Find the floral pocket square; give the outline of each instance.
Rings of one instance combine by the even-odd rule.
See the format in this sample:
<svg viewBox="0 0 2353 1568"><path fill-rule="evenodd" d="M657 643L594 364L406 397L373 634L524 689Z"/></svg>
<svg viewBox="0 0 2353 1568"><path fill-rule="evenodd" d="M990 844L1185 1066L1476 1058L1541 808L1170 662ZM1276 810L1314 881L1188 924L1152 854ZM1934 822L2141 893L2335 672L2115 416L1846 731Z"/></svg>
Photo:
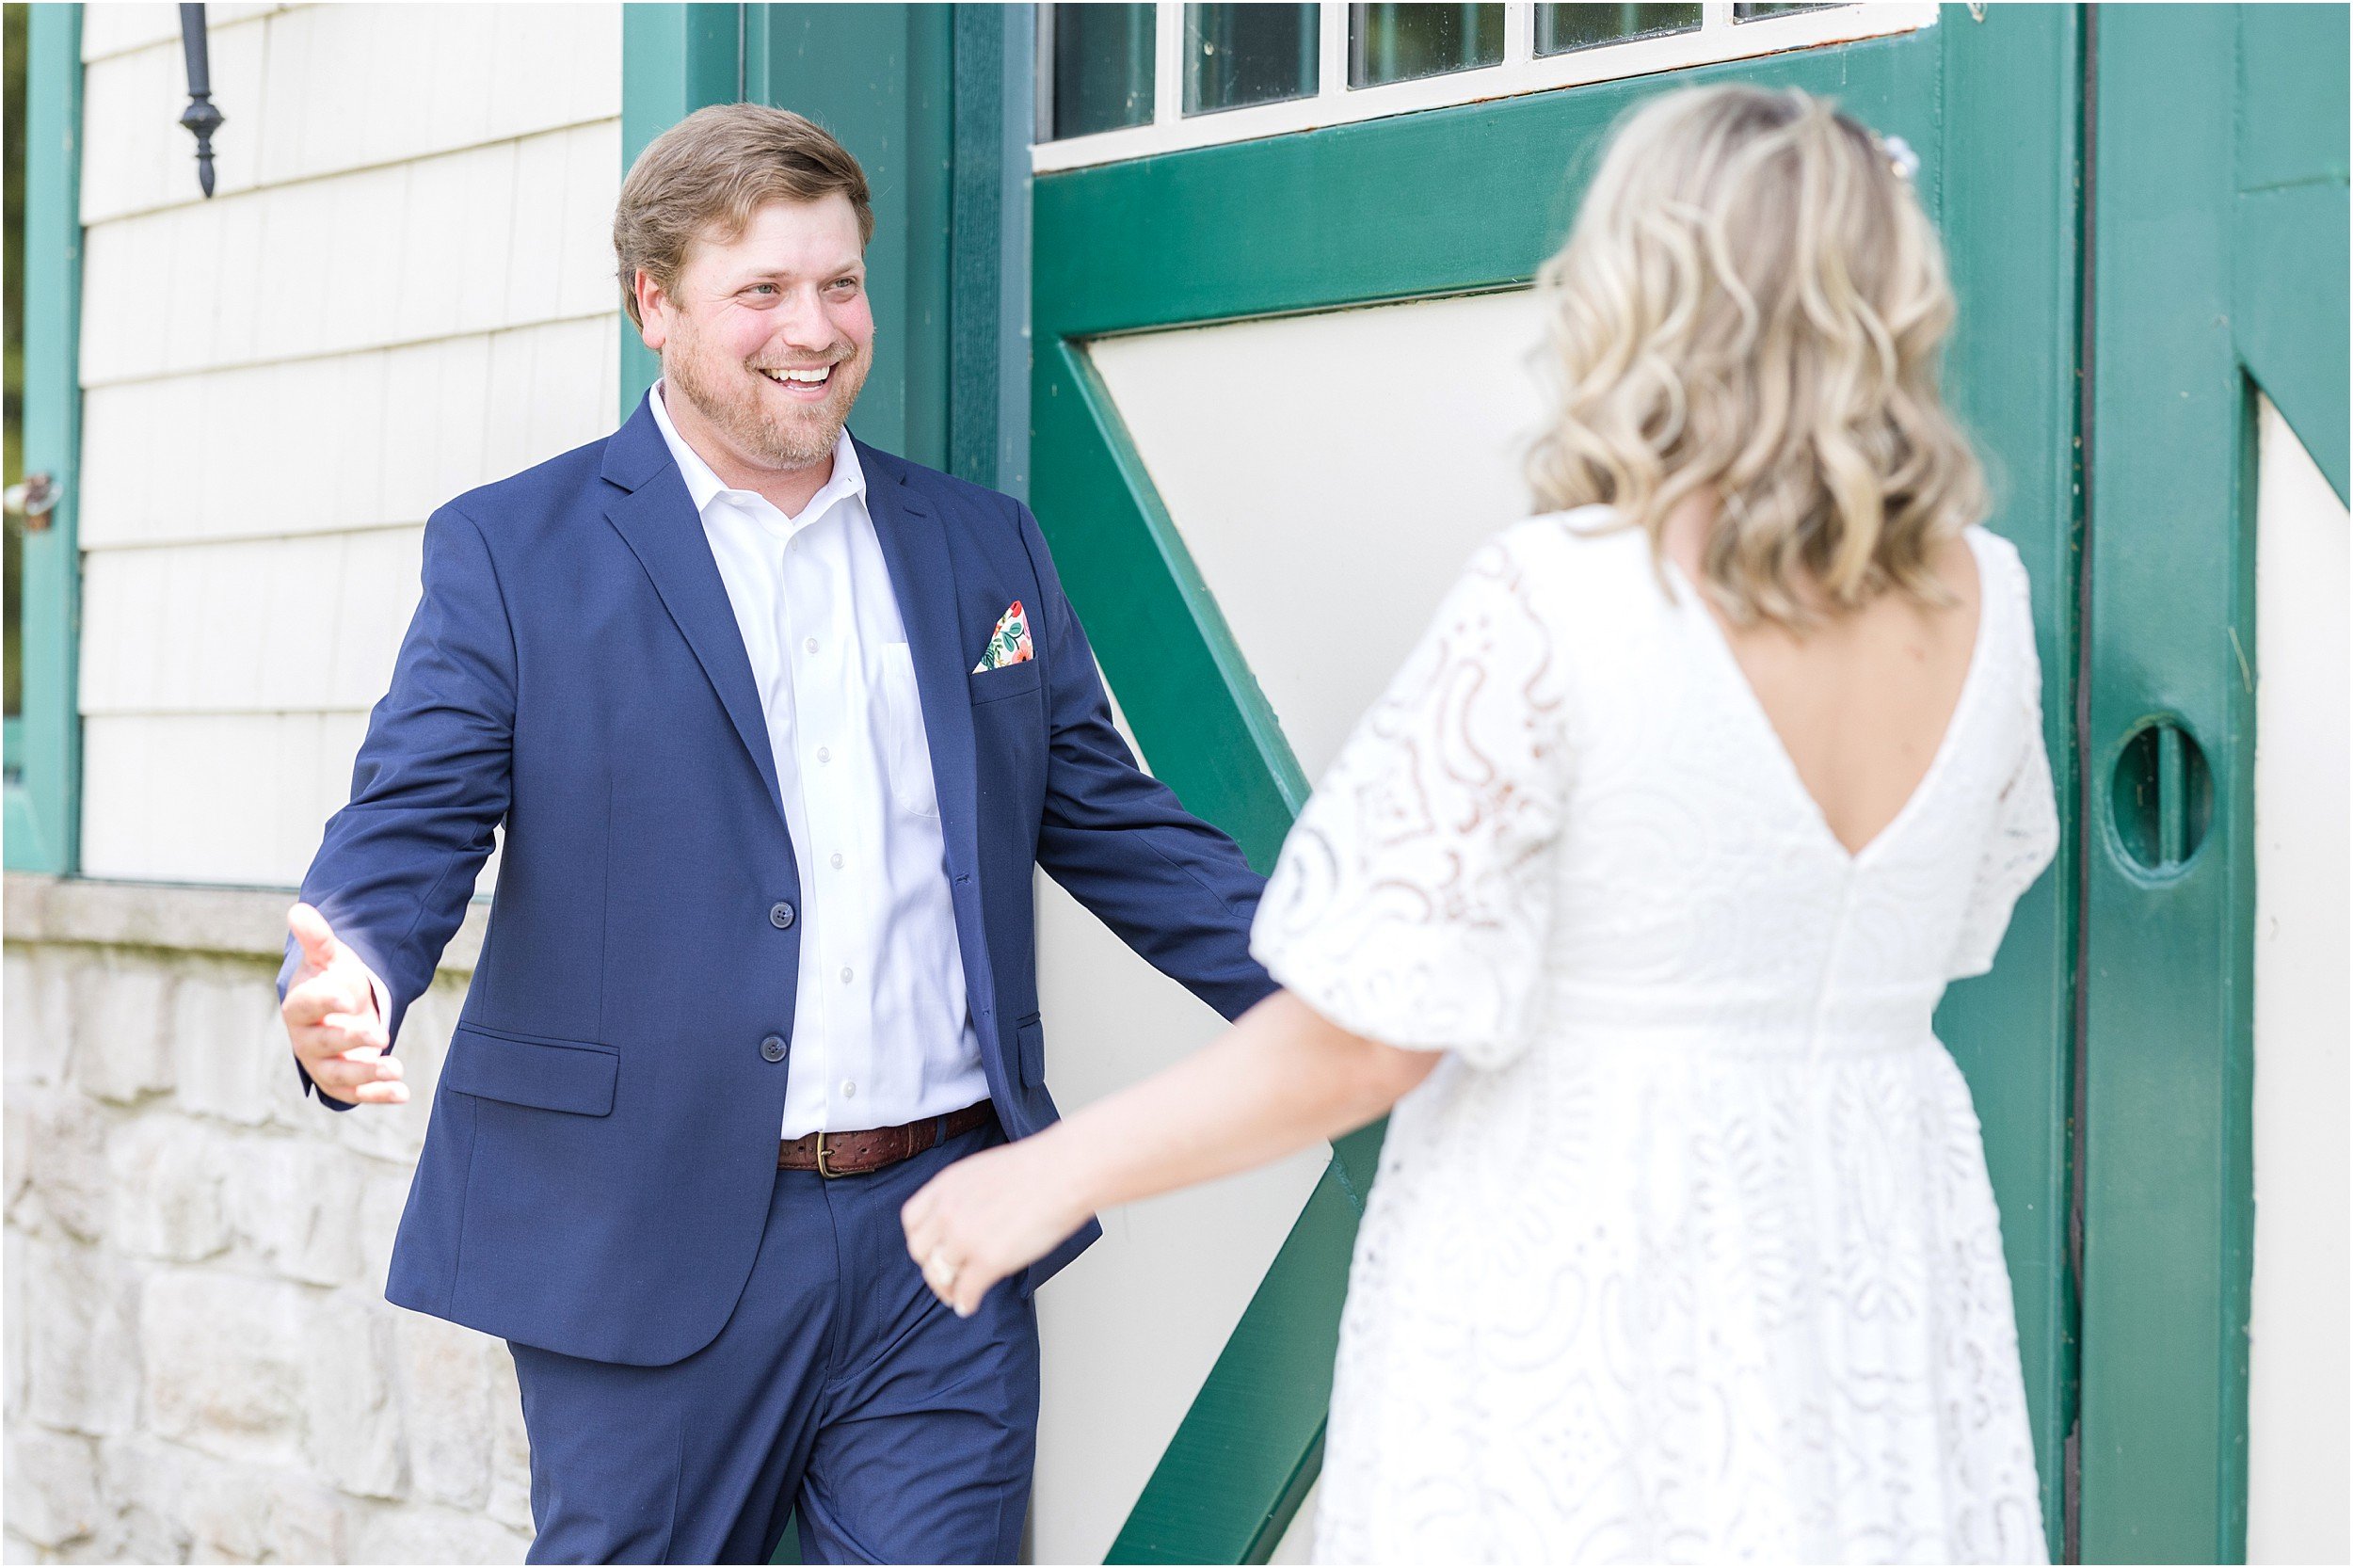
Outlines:
<svg viewBox="0 0 2353 1568"><path fill-rule="evenodd" d="M1000 618L991 635L983 658L971 673L976 674L1032 660L1033 656L1033 646L1028 622L1022 602L1015 600Z"/></svg>

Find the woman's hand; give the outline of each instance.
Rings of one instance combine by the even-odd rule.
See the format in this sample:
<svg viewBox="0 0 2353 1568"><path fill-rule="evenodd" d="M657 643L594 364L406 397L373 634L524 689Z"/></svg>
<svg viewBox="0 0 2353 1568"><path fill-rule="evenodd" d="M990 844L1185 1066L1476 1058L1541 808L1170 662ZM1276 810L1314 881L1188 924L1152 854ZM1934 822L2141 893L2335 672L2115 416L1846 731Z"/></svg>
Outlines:
<svg viewBox="0 0 2353 1568"><path fill-rule="evenodd" d="M1083 1224L1093 1210L1077 1191L1074 1174L1055 1154L1057 1142L1050 1133L989 1149L943 1169L903 1207L902 1218L909 1251L934 1292L961 1317L970 1317L990 1287L1047 1254Z"/></svg>

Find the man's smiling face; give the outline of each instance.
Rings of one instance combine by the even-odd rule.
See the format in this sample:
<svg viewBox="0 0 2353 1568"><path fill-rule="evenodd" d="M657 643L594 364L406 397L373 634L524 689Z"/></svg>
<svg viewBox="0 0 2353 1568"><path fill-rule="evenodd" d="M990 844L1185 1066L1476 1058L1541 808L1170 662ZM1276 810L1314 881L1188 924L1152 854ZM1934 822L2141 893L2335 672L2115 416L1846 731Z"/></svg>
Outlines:
<svg viewBox="0 0 2353 1568"><path fill-rule="evenodd" d="M665 390L692 407L668 406L674 422L702 424L745 468L757 471L803 470L827 461L872 364L873 333L857 219L848 198L835 193L813 202L774 201L758 208L741 234L730 240L701 238L690 247L674 289L665 291L641 277L638 287L646 340L661 356Z"/></svg>

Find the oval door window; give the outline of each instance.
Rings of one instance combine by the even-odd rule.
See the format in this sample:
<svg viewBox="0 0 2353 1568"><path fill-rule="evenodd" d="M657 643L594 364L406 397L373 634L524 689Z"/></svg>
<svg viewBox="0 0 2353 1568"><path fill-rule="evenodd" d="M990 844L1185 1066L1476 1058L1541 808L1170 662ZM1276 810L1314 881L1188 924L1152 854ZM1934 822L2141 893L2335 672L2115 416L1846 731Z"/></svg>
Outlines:
<svg viewBox="0 0 2353 1568"><path fill-rule="evenodd" d="M2206 835L2213 808L2211 774L2196 739L2177 720L2168 717L2147 721L2128 737L2120 752L2111 783L2110 809L2117 840L2128 863L2146 875L2169 875L2186 865Z"/></svg>

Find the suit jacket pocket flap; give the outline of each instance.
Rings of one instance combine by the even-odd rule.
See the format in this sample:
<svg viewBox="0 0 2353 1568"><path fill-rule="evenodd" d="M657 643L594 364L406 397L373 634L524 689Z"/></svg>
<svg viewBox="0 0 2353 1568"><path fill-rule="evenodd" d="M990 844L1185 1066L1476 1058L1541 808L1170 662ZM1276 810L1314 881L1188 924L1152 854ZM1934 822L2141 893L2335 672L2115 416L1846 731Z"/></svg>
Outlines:
<svg viewBox="0 0 2353 1568"><path fill-rule="evenodd" d="M520 1039L463 1024L456 1030L441 1077L447 1086L459 1092L521 1106L595 1116L609 1115L615 1103L618 1052L611 1047L589 1043Z"/></svg>
<svg viewBox="0 0 2353 1568"><path fill-rule="evenodd" d="M976 705L1021 693L1037 689L1041 682L1041 665L1037 660L1032 659L1016 664L971 673L968 676L971 702Z"/></svg>

